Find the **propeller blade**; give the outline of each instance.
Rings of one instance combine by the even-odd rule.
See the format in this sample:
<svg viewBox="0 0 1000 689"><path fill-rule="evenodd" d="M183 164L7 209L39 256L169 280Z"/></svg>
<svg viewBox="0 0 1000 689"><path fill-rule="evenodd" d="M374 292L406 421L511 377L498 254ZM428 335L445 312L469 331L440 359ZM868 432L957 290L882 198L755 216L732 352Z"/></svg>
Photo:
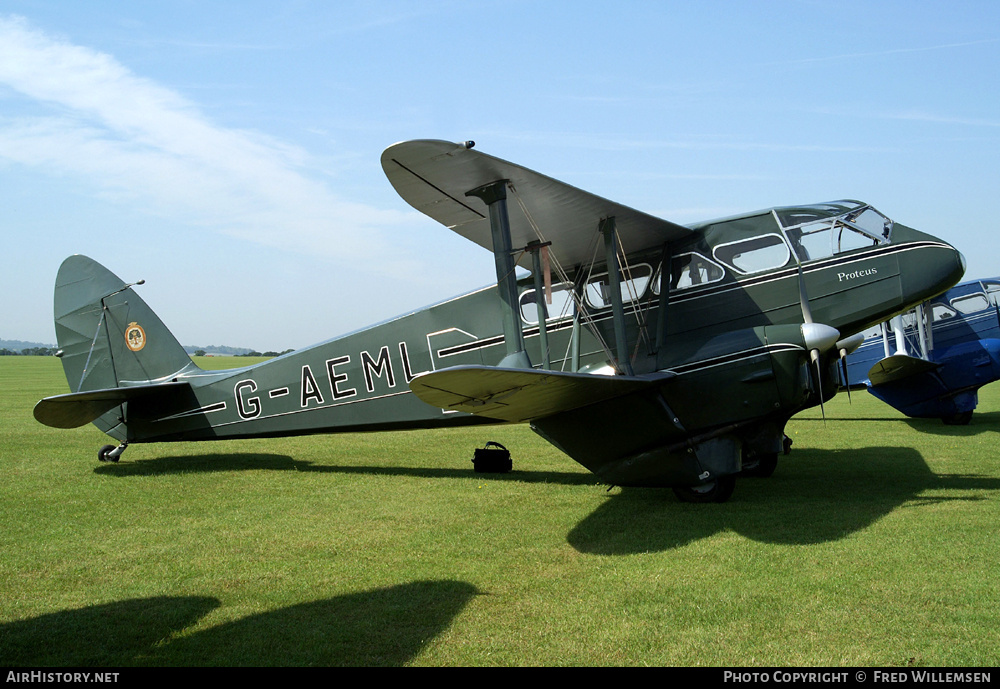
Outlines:
<svg viewBox="0 0 1000 689"><path fill-rule="evenodd" d="M838 341L835 345L839 353L844 382L848 392L849 404L852 403L851 394L851 388L846 357L858 349L864 343L864 337L863 333L857 333Z"/></svg>
<svg viewBox="0 0 1000 689"><path fill-rule="evenodd" d="M840 361L846 389L848 394L849 404L852 404L851 393L847 363L846 361L847 351L843 348L839 350L840 356Z"/></svg>
<svg viewBox="0 0 1000 689"><path fill-rule="evenodd" d="M819 351L814 349L810 351L810 355L815 365L816 371L816 377L817 389L819 397L823 421L825 426L826 421L825 410L825 406L823 398L821 369L820 366L820 356Z"/></svg>

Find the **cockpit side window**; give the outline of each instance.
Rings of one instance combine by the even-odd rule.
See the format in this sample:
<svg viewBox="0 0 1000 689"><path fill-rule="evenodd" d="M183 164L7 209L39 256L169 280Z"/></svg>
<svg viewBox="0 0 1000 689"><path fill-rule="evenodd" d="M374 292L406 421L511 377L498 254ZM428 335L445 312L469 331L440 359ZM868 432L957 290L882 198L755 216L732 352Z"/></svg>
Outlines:
<svg viewBox="0 0 1000 689"><path fill-rule="evenodd" d="M859 232L852 228L839 223L836 228L836 232L835 241L833 249L835 254L841 253L861 248L866 248L874 246L879 243L876 238L866 233Z"/></svg>
<svg viewBox="0 0 1000 689"><path fill-rule="evenodd" d="M870 206L863 205L837 215L821 214L820 210L830 211L826 206L813 212L804 209L774 213L799 261L804 262L889 242L893 222Z"/></svg>
<svg viewBox="0 0 1000 689"><path fill-rule="evenodd" d="M843 216L843 221L849 224L855 229L874 238L878 241L890 239L893 222L873 208L869 206L860 210L849 213Z"/></svg>
<svg viewBox="0 0 1000 689"><path fill-rule="evenodd" d="M787 230L786 234L799 259L803 262L828 257L856 249L870 247L878 244L878 240L869 234L860 232L845 224L831 221L822 221Z"/></svg>

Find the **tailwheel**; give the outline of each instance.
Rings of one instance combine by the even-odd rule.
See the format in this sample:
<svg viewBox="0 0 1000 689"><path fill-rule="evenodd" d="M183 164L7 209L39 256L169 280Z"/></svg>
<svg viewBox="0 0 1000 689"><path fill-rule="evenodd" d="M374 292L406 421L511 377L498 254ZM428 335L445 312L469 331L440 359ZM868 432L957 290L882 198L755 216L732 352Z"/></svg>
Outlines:
<svg viewBox="0 0 1000 689"><path fill-rule="evenodd" d="M127 446L127 443L124 442L118 446L110 445L105 445L100 448L98 452L98 459L102 462L111 462L115 463L119 461L119 458Z"/></svg>
<svg viewBox="0 0 1000 689"><path fill-rule="evenodd" d="M728 475L697 486L677 486L673 488L675 494L682 502L697 503L709 503L713 502L720 503L727 501L733 494L736 480L734 475Z"/></svg>

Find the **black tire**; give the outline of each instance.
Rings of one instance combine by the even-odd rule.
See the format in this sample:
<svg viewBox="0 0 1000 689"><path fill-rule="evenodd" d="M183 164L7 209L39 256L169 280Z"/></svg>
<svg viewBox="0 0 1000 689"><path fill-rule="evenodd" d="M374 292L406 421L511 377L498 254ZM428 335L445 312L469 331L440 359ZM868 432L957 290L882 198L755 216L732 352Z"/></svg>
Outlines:
<svg viewBox="0 0 1000 689"><path fill-rule="evenodd" d="M778 461L778 453L767 453L762 455L756 455L744 465L741 475L749 477L767 478L773 475Z"/></svg>
<svg viewBox="0 0 1000 689"><path fill-rule="evenodd" d="M968 411L959 413L948 416L942 417L942 421L947 425L967 425L970 423L973 413L972 411Z"/></svg>
<svg viewBox="0 0 1000 689"><path fill-rule="evenodd" d="M99 461L104 462L117 462L119 458L110 456L111 451L115 449L115 445L104 445L99 449L98 453L98 457Z"/></svg>
<svg viewBox="0 0 1000 689"><path fill-rule="evenodd" d="M693 487L673 487L674 494L683 502L696 503L719 503L726 502L733 494L736 481L735 476L729 475L701 485Z"/></svg>

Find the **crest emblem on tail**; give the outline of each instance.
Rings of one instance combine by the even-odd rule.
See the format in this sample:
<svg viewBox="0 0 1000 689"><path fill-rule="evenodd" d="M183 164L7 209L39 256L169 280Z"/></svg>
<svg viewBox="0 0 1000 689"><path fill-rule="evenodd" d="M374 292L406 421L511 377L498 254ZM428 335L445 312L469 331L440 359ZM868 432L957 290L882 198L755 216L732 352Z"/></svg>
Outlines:
<svg viewBox="0 0 1000 689"><path fill-rule="evenodd" d="M125 332L126 344L131 351L137 352L143 349L146 343L146 335L144 329L135 322L130 322Z"/></svg>

